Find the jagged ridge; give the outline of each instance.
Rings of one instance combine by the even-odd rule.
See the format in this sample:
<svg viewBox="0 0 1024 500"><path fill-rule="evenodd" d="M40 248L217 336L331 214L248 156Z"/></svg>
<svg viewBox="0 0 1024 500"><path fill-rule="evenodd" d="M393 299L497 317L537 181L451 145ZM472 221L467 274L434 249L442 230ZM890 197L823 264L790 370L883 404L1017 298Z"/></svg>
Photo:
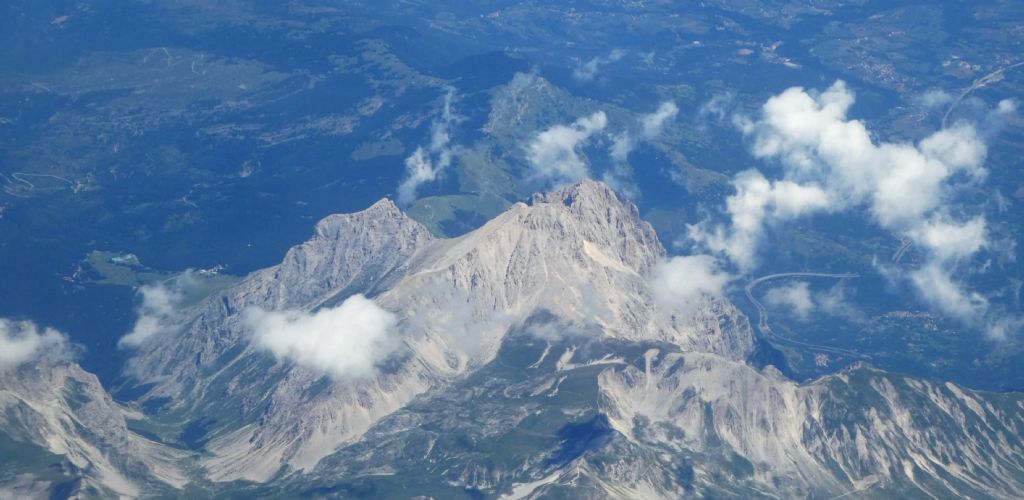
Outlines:
<svg viewBox="0 0 1024 500"><path fill-rule="evenodd" d="M0 489L0 496L32 496L72 485L67 493L101 497L114 495L134 497L147 490L173 490L182 488L189 480L176 464L185 457L184 453L162 446L127 429L126 416L143 417L116 404L95 376L74 363L60 359L46 358L8 371L0 371L0 434L19 443L38 446L40 451L59 458L64 470L55 475L52 470L38 475L31 473L17 480L4 478L18 484L14 491ZM17 470L18 456L0 457L0 462Z"/></svg>
<svg viewBox="0 0 1024 500"><path fill-rule="evenodd" d="M752 335L736 309L723 302L709 303L695 323L681 325L672 320L671 313L654 307L644 273L665 254L651 226L639 218L638 210L601 183L586 181L559 191L535 196L529 204L518 203L479 229L457 239L432 239L421 225L407 218L387 200L357 214L330 217L319 223L314 239L289 251L282 265L260 272L196 308L180 334L157 340L144 348L130 369L140 383L156 384L146 398L171 397L178 403L164 411L183 411L197 420L202 415L236 413L233 421L215 423L207 448L215 454L207 464L213 479L270 480L282 463L304 470L340 446L357 439L371 424L430 388L436 388L492 358L510 327L541 308L579 326L596 325L605 336L668 341L687 349L706 350L742 360L752 349ZM378 290L377 303L398 314L406 351L393 368L373 379L331 382L318 373L276 361L248 345L238 314L246 307L311 309L332 304L352 292Z"/></svg>
<svg viewBox="0 0 1024 500"><path fill-rule="evenodd" d="M156 427L177 432L198 428L204 471L197 481L274 481L273 491L282 494L346 491L355 479L379 491L507 494L518 497L570 494L587 497L674 497L688 495L883 496L899 493L1009 497L1024 493L1021 434L1023 407L1020 395L990 395L860 368L800 385L771 369L758 370L744 363L754 347L747 319L725 300L708 300L691 321L680 323L676 312L655 305L646 274L666 253L636 209L602 184L588 181L516 204L477 230L456 239L436 239L386 199L360 213L327 217L317 225L313 239L290 250L281 264L263 271L185 311L181 329L144 345L128 369ZM374 377L336 380L254 348L240 315L247 308L312 310L333 306L360 291L397 315L403 346ZM46 403L26 403L27 386L3 393L9 408L57 408L39 413L17 410L6 428L56 429L68 453L97 470L89 476L108 491L137 494L136 478L179 486L184 479L170 463L195 457L140 438L126 429L122 410L84 373L59 379L29 378L58 388L78 379L93 401L77 409L65 389L38 392ZM83 436L69 426L42 422L78 422L108 430ZM38 432L21 438L31 442L54 441ZM92 443L102 443L103 454L91 452Z"/></svg>

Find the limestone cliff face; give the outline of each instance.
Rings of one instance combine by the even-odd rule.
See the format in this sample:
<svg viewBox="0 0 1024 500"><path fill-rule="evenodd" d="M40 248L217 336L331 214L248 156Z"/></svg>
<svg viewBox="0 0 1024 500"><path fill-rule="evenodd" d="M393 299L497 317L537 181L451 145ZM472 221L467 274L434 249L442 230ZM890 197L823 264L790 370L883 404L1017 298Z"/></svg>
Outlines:
<svg viewBox="0 0 1024 500"><path fill-rule="evenodd" d="M90 492L98 496L115 495L134 497L157 484L171 490L182 487L189 481L176 464L185 454L148 440L128 430L125 417L143 417L116 404L101 385L98 379L74 363L53 359L43 359L0 373L0 432L19 444L33 446L65 463L66 469L62 473L71 484L76 484L69 492ZM51 471L44 477L21 477L19 487L6 492L0 487L0 496L32 496L55 487L54 482L61 479ZM13 460L4 467L18 464L21 457L7 456L4 460ZM6 477L1 483L7 487L18 482Z"/></svg>
<svg viewBox="0 0 1024 500"><path fill-rule="evenodd" d="M360 213L329 216L318 223L312 239L289 250L281 264L252 274L237 286L215 295L184 314L183 326L173 335L152 339L129 364L128 372L142 383L156 383L147 398L169 398L172 402L168 410L180 411L198 420L212 414L223 416L213 422L209 447L216 455L205 464L214 480L267 480L286 464L301 468L311 464L339 443L351 440L382 415L387 414L429 386L429 380L415 380L422 374L409 372L409 367L372 379L332 383L320 374L275 362L271 356L252 347L241 313L251 306L271 310L295 309L310 310L328 306L354 292L372 293L399 278L413 255L433 239L427 230L401 213L390 200L382 200Z"/></svg>
<svg viewBox="0 0 1024 500"><path fill-rule="evenodd" d="M861 366L801 384L787 379L773 368L759 369L712 353L684 352L664 343L589 336L540 339L527 334L528 325L508 335L494 360L439 392L431 392L380 421L359 441L322 460L312 472L293 480L297 492L310 483L330 492L358 486L363 491L429 491L452 498L467 490L502 498L870 498L1020 498L1024 487L1024 398L1019 394L980 393L946 383L925 381Z"/></svg>
<svg viewBox="0 0 1024 500"><path fill-rule="evenodd" d="M709 480L717 470L730 468L722 457L734 456L733 469L746 469L734 483L749 491L772 491L788 497L831 496L854 492L861 497L887 497L895 491L914 491L921 495L1014 498L1024 495L1024 443L1020 438L1024 425L1024 410L1019 395L981 395L949 383L930 382L859 367L800 386L771 370L760 372L748 366L701 353L661 353L651 349L640 364L603 372L599 378L604 410L616 430L640 446L656 445L675 454L719 457L695 466L698 479Z"/></svg>
<svg viewBox="0 0 1024 500"><path fill-rule="evenodd" d="M671 342L685 349L719 353L733 359L745 359L753 349L752 335L745 321L733 321L740 313L724 301L706 303L696 318L680 323L673 320L673 311L655 307L646 274L666 254L650 225L640 219L636 206L623 201L604 184L588 181L553 193L535 195L529 204L519 203L474 232L457 239L436 241L417 256L406 276L378 298L382 304L407 316L409 341L437 344L458 368L489 360L509 327L542 310L580 327L594 327L608 337Z"/></svg>
<svg viewBox="0 0 1024 500"><path fill-rule="evenodd" d="M515 498L678 498L682 496L769 497L891 497L895 495L1018 498L1024 494L1024 399L1020 394L989 394L859 367L803 384L788 380L773 368L759 369L746 364L755 344L747 319L726 300L708 300L686 314L654 301L648 273L666 254L651 227L639 218L637 209L600 183L587 181L516 204L481 228L456 239L435 238L386 199L359 213L328 217L319 223L311 240L290 250L281 264L261 271L181 312L177 327L145 341L125 370L139 412L114 402L94 377L68 361L54 360L0 374L0 447L12 441L66 460L87 489L101 496L188 492L237 493L235 479L265 483L243 487L245 492L288 497L320 492L373 491L382 496L482 494ZM286 357L276 357L258 346L244 312L250 308L301 314L332 310L359 292L393 315L393 333L401 340L370 376L331 377ZM46 490L45 478L25 474L0 482L0 495L31 496ZM159 434L170 446L147 440L128 429L128 419Z"/></svg>
<svg viewBox="0 0 1024 500"><path fill-rule="evenodd" d="M370 293L383 287L397 275L416 251L433 239L427 230L407 217L389 200L382 200L362 212L329 216L318 223L310 240L289 250L281 264L253 273L237 286L208 299L183 315L182 326L177 335L158 337L140 347L139 355L130 362L128 370L149 378L160 378L162 386L171 394L194 388L193 380L209 369L223 365L223 352L245 345L246 332L240 323L240 312L251 305L271 310L294 308L313 309L348 291Z"/></svg>
<svg viewBox="0 0 1024 500"><path fill-rule="evenodd" d="M677 322L672 311L655 308L645 274L665 253L650 225L640 219L637 209L600 182L586 182L515 205L479 229L456 239L435 239L386 200L358 214L331 216L318 223L315 238L289 251L281 265L253 274L239 285L190 310L186 325L175 335L157 339L143 348L130 368L139 383L156 383L148 398L170 397L177 408L193 415L229 413L233 416L216 424L208 448L215 456L206 463L213 479L266 481L281 471L281 465L305 470L341 445L356 439L372 424L427 390L434 389L492 358L509 328L538 311L547 311L573 326L596 329L609 337L666 341L685 349L714 352L733 359L744 359L752 351L753 339L746 321L728 302L708 302L691 322ZM355 292L375 294L376 303L399 316L399 328L405 347L385 371L370 379L331 381L316 373L272 358L251 346L239 313L251 305L271 310L328 308Z"/></svg>

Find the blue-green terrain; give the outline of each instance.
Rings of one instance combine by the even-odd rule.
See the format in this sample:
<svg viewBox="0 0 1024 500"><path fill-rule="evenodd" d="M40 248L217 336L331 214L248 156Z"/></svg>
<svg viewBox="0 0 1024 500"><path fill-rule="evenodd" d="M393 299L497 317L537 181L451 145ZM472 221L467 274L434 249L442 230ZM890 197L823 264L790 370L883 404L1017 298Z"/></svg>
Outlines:
<svg viewBox="0 0 1024 500"><path fill-rule="evenodd" d="M1024 230L1024 4L1012 2L753 1L404 1L308 0L281 2L160 0L11 2L0 5L0 338L0 432L0 496L315 497L703 497L964 496L1006 498L1024 494L1022 415L1024 411L1024 276L1018 243ZM354 334L346 312L364 300L373 305ZM779 393L758 406L738 403L753 390ZM366 344L331 344L334 333L372 339Z"/></svg>

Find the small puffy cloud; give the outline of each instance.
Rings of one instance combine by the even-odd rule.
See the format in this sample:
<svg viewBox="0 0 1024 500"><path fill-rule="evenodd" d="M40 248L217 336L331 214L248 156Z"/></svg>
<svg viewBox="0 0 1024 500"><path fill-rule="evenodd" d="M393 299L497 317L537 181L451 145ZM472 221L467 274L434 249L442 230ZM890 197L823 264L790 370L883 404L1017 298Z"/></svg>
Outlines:
<svg viewBox="0 0 1024 500"><path fill-rule="evenodd" d="M1001 132L1009 124L1011 120L1018 118L1018 113L1019 103L1016 99L1008 98L999 101L995 107L987 110L983 114L983 118L977 119L983 123L982 132L986 137L991 137Z"/></svg>
<svg viewBox="0 0 1024 500"><path fill-rule="evenodd" d="M649 66L653 66L655 61L656 51L652 50L645 53L639 53L639 59L644 65Z"/></svg>
<svg viewBox="0 0 1024 500"><path fill-rule="evenodd" d="M1016 113L1019 105L1017 101L1011 98L1001 100L996 106L995 113L999 115L1008 115Z"/></svg>
<svg viewBox="0 0 1024 500"><path fill-rule="evenodd" d="M563 327L556 322L552 322L532 323L528 324L524 327L524 331L531 336L542 340L553 341L557 341L563 338L565 331Z"/></svg>
<svg viewBox="0 0 1024 500"><path fill-rule="evenodd" d="M612 166L603 173L602 180L615 190L631 199L637 199L641 193L631 178L631 170L627 164L628 157L639 141L651 141L660 136L666 124L677 116L679 111L678 107L673 101L663 101L654 112L642 115L639 120L639 132L626 131L616 135L609 149L609 155L613 161Z"/></svg>
<svg viewBox="0 0 1024 500"><path fill-rule="evenodd" d="M615 162L620 163L626 162L629 154L631 153L635 146L635 138L627 132L624 132L616 135L609 150L609 155Z"/></svg>
<svg viewBox="0 0 1024 500"><path fill-rule="evenodd" d="M589 169L581 156L581 149L595 133L602 131L607 125L607 116L602 110L581 118L570 125L556 125L538 134L527 147L527 154L534 176L557 185L576 182L589 176Z"/></svg>
<svg viewBox="0 0 1024 500"><path fill-rule="evenodd" d="M186 273L174 281L142 286L138 290L138 294L142 296L142 301L137 309L137 319L131 331L120 339L118 343L118 347L137 347L155 336L172 334L180 327L179 320L179 313L184 297L184 288L191 286L195 280L190 273Z"/></svg>
<svg viewBox="0 0 1024 500"><path fill-rule="evenodd" d="M923 93L915 99L918 104L925 108L932 109L946 106L952 103L955 97L940 89L933 89Z"/></svg>
<svg viewBox="0 0 1024 500"><path fill-rule="evenodd" d="M33 322L25 321L16 321L0 318L0 370L4 370L17 367L25 363L37 360L44 356L51 356L64 357L68 355L68 342L65 336L53 328L41 328Z"/></svg>
<svg viewBox="0 0 1024 500"><path fill-rule="evenodd" d="M778 221L796 218L808 214L828 210L831 202L828 192L815 184L803 185L790 181L769 181L757 170L748 170L737 175L733 182L736 192L727 198L727 208L731 221L729 229L721 226L709 229L703 225L690 226L690 238L704 244L713 251L727 255L741 270L751 270L756 262L756 252L766 221Z"/></svg>
<svg viewBox="0 0 1024 500"><path fill-rule="evenodd" d="M690 237L725 255L741 270L752 269L760 234L766 225L803 215L825 212L859 212L876 225L911 240L927 251L925 263L907 276L920 295L936 308L967 321L991 321L992 312L984 298L963 288L952 276L958 264L989 245L984 216L957 221L950 214L950 207L958 192L985 179L986 137L972 124L962 121L937 131L916 143L876 141L863 122L846 116L855 100L853 92L841 80L819 93L794 86L767 100L755 117L734 116L734 122L750 140L753 156L778 163L782 168L782 179L769 181L756 171L739 173L733 182L736 192L726 200L730 226L709 228L707 224L691 227ZM1015 113L1014 102L1006 102L988 112L989 122L998 123L1000 114ZM927 105L956 102L944 94L931 92L919 98Z"/></svg>
<svg viewBox="0 0 1024 500"><path fill-rule="evenodd" d="M532 337L550 342L555 342L570 338L585 338L588 331L575 325L555 320L548 321L530 321L523 326L522 331Z"/></svg>
<svg viewBox="0 0 1024 500"><path fill-rule="evenodd" d="M844 318L851 321L859 322L865 320L864 313L857 308L848 298L848 288L842 284L837 284L829 289L814 294L814 302L817 309L829 315Z"/></svg>
<svg viewBox="0 0 1024 500"><path fill-rule="evenodd" d="M721 297L727 284L731 281L732 277L729 273L723 271L714 257L708 255L675 256L657 264L651 269L649 283L655 300L672 310L679 311L685 316L693 313L699 305L708 299Z"/></svg>
<svg viewBox="0 0 1024 500"><path fill-rule="evenodd" d="M573 73L574 78L580 81L588 81L593 80L598 73L600 64L602 64L603 58L595 57L577 67Z"/></svg>
<svg viewBox="0 0 1024 500"><path fill-rule="evenodd" d="M626 198L632 200L640 199L641 193L639 188L632 178L632 169L627 163L615 163L602 174L601 180L615 191Z"/></svg>
<svg viewBox="0 0 1024 500"><path fill-rule="evenodd" d="M592 81L599 74L601 66L621 60L627 53L621 49L613 49L607 57L595 57L579 65L573 72L573 76L577 81L584 82Z"/></svg>
<svg viewBox="0 0 1024 500"><path fill-rule="evenodd" d="M799 320L806 320L815 308L815 304L808 283L804 281L799 281L771 288L765 295L765 300L768 304L778 307L790 309Z"/></svg>
<svg viewBox="0 0 1024 500"><path fill-rule="evenodd" d="M850 303L847 297L847 290L843 285L839 284L823 291L813 291L807 281L797 281L780 285L769 289L765 296L765 302L774 307L789 310L798 321L807 321L813 313L822 313L829 316L840 317L853 321L863 321L863 314Z"/></svg>
<svg viewBox="0 0 1024 500"><path fill-rule="evenodd" d="M744 129L753 139L753 152L756 157L781 161L786 177L797 182L814 182L826 188L841 208L851 208L867 204L875 220L885 228L902 232L918 225L948 199L954 176L964 173L970 180L984 177L983 165L987 148L972 125L962 124L936 132L916 144L874 141L863 122L846 118L846 114L855 99L853 94L842 81L838 81L824 92L815 95L800 88L791 88L765 102L758 120L746 122Z"/></svg>
<svg viewBox="0 0 1024 500"><path fill-rule="evenodd" d="M998 342L1002 342L1010 340L1013 334L1024 330L1024 319L1017 317L1005 317L992 322L986 329L986 336L991 340Z"/></svg>
<svg viewBox="0 0 1024 500"><path fill-rule="evenodd" d="M1009 120L1016 118L1019 104L1017 100L1013 98L1002 99L994 106L990 106L986 101L978 97L968 95L953 100L947 108L942 121L944 127L951 123L955 125L967 123L973 124L984 137L991 137L1001 132L1006 126Z"/></svg>
<svg viewBox="0 0 1024 500"><path fill-rule="evenodd" d="M397 350L402 344L396 329L396 316L360 294L347 298L340 306L309 312L296 310L280 311L268 311L258 308L248 308L243 313L243 322L252 335L254 345L273 354L278 360L287 360L306 369L326 374L336 379L369 377L376 373L376 366Z"/></svg>
<svg viewBox="0 0 1024 500"><path fill-rule="evenodd" d="M660 104L655 112L645 115L641 118L643 137L648 140L652 140L660 136L665 124L676 117L679 111L678 105L671 101L665 101Z"/></svg>
<svg viewBox="0 0 1024 500"><path fill-rule="evenodd" d="M754 137L753 151L756 157L777 157L795 169L809 169L817 166L812 157L819 146L827 146L830 142L834 146L850 145L846 149L855 149L856 143L870 142L865 130L862 135L858 122L845 121L845 113L854 101L852 93L848 92L845 83L838 82L818 96L813 96L800 87L790 88L768 99L762 108L760 119L747 125L743 130Z"/></svg>
<svg viewBox="0 0 1024 500"><path fill-rule="evenodd" d="M932 261L922 267L911 272L910 277L920 296L937 309L955 318L970 322L978 320L987 313L988 301L978 293L966 291L961 285L953 280L950 270L937 261Z"/></svg>
<svg viewBox="0 0 1024 500"><path fill-rule="evenodd" d="M462 119L453 112L452 105L454 98L454 89L449 87L444 98L444 102L440 117L433 122L432 126L431 141L428 147L419 146L405 161L406 175L399 185L397 191L397 200L400 205L406 206L415 201L419 187L423 184L437 180L450 165L458 148L450 145L450 133L452 125Z"/></svg>
<svg viewBox="0 0 1024 500"><path fill-rule="evenodd" d="M702 121L713 118L715 122L721 123L731 112L735 106L735 93L730 91L716 93L698 107L697 116Z"/></svg>
<svg viewBox="0 0 1024 500"><path fill-rule="evenodd" d="M616 135L609 152L612 159L617 162L626 162L629 154L633 151L639 141L652 141L660 136L666 124L677 116L679 111L678 107L673 101L663 101L654 112L642 115L639 119L640 128L639 133L624 132Z"/></svg>
<svg viewBox="0 0 1024 500"><path fill-rule="evenodd" d="M949 261L971 256L981 249L986 243L986 220L982 217L976 217L966 222L961 224L938 220L929 221L911 231L914 239L931 251L935 258L942 262Z"/></svg>

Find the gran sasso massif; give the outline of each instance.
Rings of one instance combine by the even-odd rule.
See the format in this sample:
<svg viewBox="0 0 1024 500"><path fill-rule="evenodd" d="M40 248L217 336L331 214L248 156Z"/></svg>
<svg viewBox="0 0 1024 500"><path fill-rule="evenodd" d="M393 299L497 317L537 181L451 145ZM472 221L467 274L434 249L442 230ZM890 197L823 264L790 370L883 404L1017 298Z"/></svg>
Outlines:
<svg viewBox="0 0 1024 500"><path fill-rule="evenodd" d="M115 402L94 377L62 355L10 369L0 375L0 441L16 460L2 475L1 497L374 497L641 498L730 497L759 498L1024 497L1024 397L1017 393L983 393L949 383L889 373L861 364L809 382L795 383L769 364L746 316L723 297L710 297L682 306L657 299L651 271L666 259L666 250L636 208L602 183L587 181L514 205L479 228L458 238L437 238L385 199L359 213L329 216L316 224L314 237L290 250L282 261L169 316L154 316L150 334L131 339L134 351Z"/></svg>

